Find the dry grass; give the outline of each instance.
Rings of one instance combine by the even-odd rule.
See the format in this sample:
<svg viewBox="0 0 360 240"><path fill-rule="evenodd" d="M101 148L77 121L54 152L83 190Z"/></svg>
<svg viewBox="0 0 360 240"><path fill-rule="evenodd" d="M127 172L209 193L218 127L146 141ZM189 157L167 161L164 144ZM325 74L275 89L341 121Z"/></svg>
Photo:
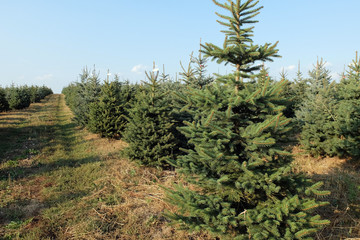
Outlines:
<svg viewBox="0 0 360 240"><path fill-rule="evenodd" d="M360 164L350 160L351 159L341 159L337 157L329 158L331 157L315 158L310 156L301 150L299 146L295 146L293 149L295 160L293 164L293 168L295 172L302 172L315 181L323 181L324 185L323 189L330 190L331 194L324 199L331 204L319 210L318 213L331 221L330 225L317 234L317 239L322 240L355 239L359 239L360 235L360 172L359 174Z"/></svg>
<svg viewBox="0 0 360 240"><path fill-rule="evenodd" d="M212 239L211 237L200 233L190 234L186 232L177 230L169 226L167 221L163 216L165 209L170 210L173 208L164 201L164 193L163 189L159 187L159 184L170 187L173 182L177 181L176 175L172 172L161 171L157 169L140 167L126 159L108 159L108 172L105 177L97 180L96 184L103 185L103 188L93 193L87 200L94 199L108 199L104 202L100 202L91 211L89 217L93 219L92 221L96 222L98 231L90 233L91 238L118 239ZM76 232L83 226L74 226L72 232Z"/></svg>

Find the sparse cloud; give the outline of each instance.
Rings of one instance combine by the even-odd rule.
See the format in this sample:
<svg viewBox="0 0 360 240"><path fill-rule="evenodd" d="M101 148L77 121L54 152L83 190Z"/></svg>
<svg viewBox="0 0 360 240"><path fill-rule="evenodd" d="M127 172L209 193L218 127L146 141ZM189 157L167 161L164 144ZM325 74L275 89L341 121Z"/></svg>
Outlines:
<svg viewBox="0 0 360 240"><path fill-rule="evenodd" d="M290 65L286 67L282 67L281 70L282 71L288 72L292 71L297 67L294 65Z"/></svg>
<svg viewBox="0 0 360 240"><path fill-rule="evenodd" d="M47 80L51 79L53 76L53 74L46 74L39 76L35 77L36 80L41 80L39 81Z"/></svg>
<svg viewBox="0 0 360 240"><path fill-rule="evenodd" d="M334 65L330 62L325 62L324 66L327 67L332 67Z"/></svg>
<svg viewBox="0 0 360 240"><path fill-rule="evenodd" d="M286 66L286 70L291 71L295 69L297 67L295 65L291 65L287 67Z"/></svg>
<svg viewBox="0 0 360 240"><path fill-rule="evenodd" d="M139 74L143 73L147 68L148 67L142 64L137 64L139 65L135 65L131 70L131 72Z"/></svg>

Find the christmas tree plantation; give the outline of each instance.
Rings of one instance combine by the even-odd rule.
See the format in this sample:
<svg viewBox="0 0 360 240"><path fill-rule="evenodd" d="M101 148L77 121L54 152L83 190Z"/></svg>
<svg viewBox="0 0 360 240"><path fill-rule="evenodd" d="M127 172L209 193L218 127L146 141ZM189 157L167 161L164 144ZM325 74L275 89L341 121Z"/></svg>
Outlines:
<svg viewBox="0 0 360 240"><path fill-rule="evenodd" d="M293 158L282 147L288 133L290 120L283 116L285 99L280 95L286 81L270 83L268 79L260 86L243 80L255 77L254 72L261 69L260 61L272 60L277 54L276 44L256 45L252 42L254 18L262 7L257 7L258 1L227 1L223 3L213 0L215 4L229 12L229 16L217 13L222 20L218 22L226 27L226 37L223 47L208 43L204 45L203 53L220 63L233 64L236 68L235 73L217 78L215 83L202 89L189 87L185 107L193 116L193 121L180 128L181 132L187 137L192 148L186 150L186 154L177 158L173 163L191 186L175 185L175 190L168 190L168 202L178 206L178 211L167 215L176 223L189 230L207 230L224 239L311 239L312 234L329 221L320 219L320 216L311 214L315 208L324 204L315 200L314 196L328 194L328 192L318 190L323 183L313 184L303 177L293 174L290 165Z"/></svg>

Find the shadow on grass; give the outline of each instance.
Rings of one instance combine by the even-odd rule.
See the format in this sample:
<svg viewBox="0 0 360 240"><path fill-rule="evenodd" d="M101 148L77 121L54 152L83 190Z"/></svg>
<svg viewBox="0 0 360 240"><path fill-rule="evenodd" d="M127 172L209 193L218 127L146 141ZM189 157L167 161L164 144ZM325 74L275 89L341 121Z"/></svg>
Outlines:
<svg viewBox="0 0 360 240"><path fill-rule="evenodd" d="M49 143L51 139L51 136L55 130L57 126L47 125L39 125L37 126L14 127L0 128L0 163L7 159L11 159L24 154L28 149L35 149L39 150L39 151Z"/></svg>
<svg viewBox="0 0 360 240"><path fill-rule="evenodd" d="M53 197L43 202L41 202L35 199L20 199L10 202L6 206L0 207L0 224L9 223L13 221L24 221L30 218L39 216L41 210L59 206L60 204L79 199L91 194L92 190L90 189L73 189L69 188L69 189L64 190L59 194L54 195ZM0 171L0 177L3 178L7 173L15 174L11 176L18 179L27 177L31 175L35 175L58 170L66 167L73 168L78 168L83 165L100 161L101 159L96 156L77 159L61 159L55 162L47 164L41 164L28 168L22 168L16 167Z"/></svg>
<svg viewBox="0 0 360 240"><path fill-rule="evenodd" d="M100 161L100 157L96 156L93 156L80 159L60 159L57 161L49 163L39 163L36 165L28 167L22 167L18 166L12 167L7 167L0 170L0 180L8 180L10 177L10 180L18 180L33 175L38 175L49 172L55 171L61 168L66 167L73 167L71 168L79 167L84 164L92 163Z"/></svg>
<svg viewBox="0 0 360 240"><path fill-rule="evenodd" d="M11 121L11 123L5 123L8 124L15 124L15 123L12 123L15 121L19 121L17 122L22 121L26 120L24 119L26 118L18 117L9 117L11 118L7 118L6 117L6 121ZM5 119L0 119L1 120L5 120ZM21 124L20 123L16 123L17 124Z"/></svg>
<svg viewBox="0 0 360 240"><path fill-rule="evenodd" d="M59 144L63 145L65 147L65 151L72 151L72 144L75 140L74 133L75 123L71 122L72 123L49 125L43 125L31 126L17 127L15 126L3 128L0 127L0 163L7 159L15 158L21 154L23 157L23 152L30 148L34 148L40 151L45 147L50 147L50 148L54 145L54 141Z"/></svg>

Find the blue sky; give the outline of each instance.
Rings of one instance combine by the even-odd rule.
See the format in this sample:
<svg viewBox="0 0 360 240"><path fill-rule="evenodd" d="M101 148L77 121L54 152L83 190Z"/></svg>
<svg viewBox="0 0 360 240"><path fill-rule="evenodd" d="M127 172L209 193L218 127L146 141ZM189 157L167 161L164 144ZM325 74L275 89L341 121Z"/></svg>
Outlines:
<svg viewBox="0 0 360 240"><path fill-rule="evenodd" d="M91 0L64 0L60 1L38 0L27 1L23 0L0 0L0 85L5 86L14 83L18 85L28 84L47 85L59 94L63 87L78 79L79 74L84 66L95 66L104 80L108 68L112 74L118 73L121 78L136 82L144 79L144 70L150 70L154 60L161 69L164 63L167 72L173 77L181 70L179 62L187 63L191 52L199 50L199 40L221 45L225 36L219 31L223 28L216 22L217 18L214 12L220 10L209 0L140 0L136 1L114 0L95 1ZM358 9L360 9L360 1L356 0L337 1L333 0L304 0L300 1L280 0L259 0L264 7L257 18L260 22L255 25L255 44L280 41L278 47L282 57L267 65L270 69L271 76L277 77L283 67L291 79L294 75L299 61L301 62L301 70L305 75L320 56L324 58L335 79L355 56L355 51L360 50L360 32L358 26ZM209 63L208 72L230 73L232 68Z"/></svg>

